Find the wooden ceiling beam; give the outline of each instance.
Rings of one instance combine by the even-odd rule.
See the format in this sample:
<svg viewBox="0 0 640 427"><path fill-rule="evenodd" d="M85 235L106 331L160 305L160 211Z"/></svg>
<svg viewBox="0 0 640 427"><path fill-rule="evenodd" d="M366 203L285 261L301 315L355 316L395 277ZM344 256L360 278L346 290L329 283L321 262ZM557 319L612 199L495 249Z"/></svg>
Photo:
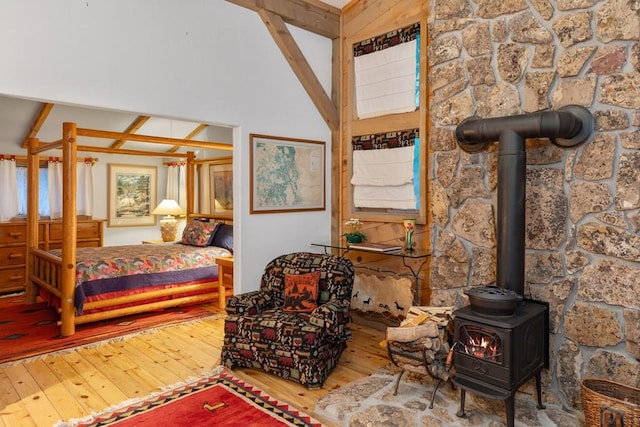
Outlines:
<svg viewBox="0 0 640 427"><path fill-rule="evenodd" d="M125 131L126 134L135 133L151 118L148 116L140 115L131 123ZM114 142L111 146L111 148L116 149L120 148L126 141L126 140L121 139Z"/></svg>
<svg viewBox="0 0 640 427"><path fill-rule="evenodd" d="M93 152L111 154L124 154L128 155L151 156L162 156L167 157L186 158L188 154L184 153L177 153L157 152L138 150L124 149L120 148L116 149L105 147L86 146L78 145L77 147L77 151L88 152Z"/></svg>
<svg viewBox="0 0 640 427"><path fill-rule="evenodd" d="M259 9L258 14L261 18L278 46L314 104L321 114L332 131L337 131L339 128L339 116L337 108L327 94L286 26L284 21L280 16L265 9Z"/></svg>
<svg viewBox="0 0 640 427"><path fill-rule="evenodd" d="M115 140L120 139L131 141L162 144L177 145L200 148L232 151L233 149L232 145L218 142L202 141L188 141L181 139L148 135L132 134L83 128L76 128L77 137L78 136L113 139Z"/></svg>
<svg viewBox="0 0 640 427"><path fill-rule="evenodd" d="M194 128L188 135L183 138L186 140L190 140L200 133L201 132L209 126L206 124L200 124ZM180 147L181 146L174 146L169 150L167 151L172 153L177 151Z"/></svg>
<svg viewBox="0 0 640 427"><path fill-rule="evenodd" d="M43 103L41 108L32 125L29 131L25 137L22 144L22 148L27 148L29 138L36 138L39 131L49 115L54 105L53 103Z"/></svg>
<svg viewBox="0 0 640 427"><path fill-rule="evenodd" d="M341 10L335 7L316 0L225 0L231 3L256 11L265 10L281 16L286 23L302 28L333 40L340 37L340 24Z"/></svg>

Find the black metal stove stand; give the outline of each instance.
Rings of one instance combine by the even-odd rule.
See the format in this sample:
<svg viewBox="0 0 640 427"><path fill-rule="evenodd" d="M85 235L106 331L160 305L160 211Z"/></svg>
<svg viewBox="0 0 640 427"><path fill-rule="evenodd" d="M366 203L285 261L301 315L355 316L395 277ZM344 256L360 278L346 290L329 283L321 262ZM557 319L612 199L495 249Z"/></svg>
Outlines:
<svg viewBox="0 0 640 427"><path fill-rule="evenodd" d="M448 353L448 345L446 351L440 351L430 352L426 347L410 343L388 342L387 347L389 358L393 364L401 369L396 380L393 395L397 395L399 385L402 377L406 370L400 358L410 359L420 364L432 378L436 380L436 384L431 395L429 408L433 409L436 393L443 382L452 380L449 374L451 366L446 364Z"/></svg>
<svg viewBox="0 0 640 427"><path fill-rule="evenodd" d="M515 412L515 394L519 387L535 375L538 409L544 409L541 396L541 370L549 367L549 349L548 304L525 299L518 307L513 316L489 316L478 314L468 305L454 312L455 345L454 362L456 374L450 380L461 389L461 406L457 415L461 417L465 416L465 395L466 391L491 399L505 401L507 427L513 427ZM496 345L491 357L484 357L469 349L467 331L474 331L486 337L491 336Z"/></svg>

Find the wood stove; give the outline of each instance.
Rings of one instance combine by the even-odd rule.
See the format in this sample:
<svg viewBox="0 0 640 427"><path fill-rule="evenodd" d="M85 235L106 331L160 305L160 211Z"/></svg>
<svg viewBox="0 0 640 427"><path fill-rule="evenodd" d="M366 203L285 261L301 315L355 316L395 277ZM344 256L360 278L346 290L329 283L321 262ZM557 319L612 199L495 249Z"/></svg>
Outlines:
<svg viewBox="0 0 640 427"><path fill-rule="evenodd" d="M465 393L466 389L485 398L504 400L508 425L513 427L514 413L514 396L519 387L535 376L538 408L544 409L541 399L541 370L549 367L549 343L548 308L546 304L530 300L522 300L516 308L514 314L507 316L492 316L475 312L470 305L455 311L454 328L454 336L455 352L454 357L455 375L452 379L453 383L461 388L461 405L458 416L464 416Z"/></svg>
<svg viewBox="0 0 640 427"><path fill-rule="evenodd" d="M567 106L555 111L546 111L508 117L485 119L473 117L464 120L455 130L460 148L472 154L485 149L491 141L499 141L498 162L497 227L497 286L474 288L464 291L469 297L470 305L454 311L454 357L455 375L450 380L461 389L461 406L457 416L464 416L465 395L467 391L492 399L504 400L508 427L514 426L514 396L518 388L535 376L538 408L543 409L541 394L541 369L549 367L549 330L548 307L545 303L524 299L525 221L526 166L525 151L525 138L547 137L559 147L574 147L588 140L593 133L594 120L589 110L580 106Z"/></svg>

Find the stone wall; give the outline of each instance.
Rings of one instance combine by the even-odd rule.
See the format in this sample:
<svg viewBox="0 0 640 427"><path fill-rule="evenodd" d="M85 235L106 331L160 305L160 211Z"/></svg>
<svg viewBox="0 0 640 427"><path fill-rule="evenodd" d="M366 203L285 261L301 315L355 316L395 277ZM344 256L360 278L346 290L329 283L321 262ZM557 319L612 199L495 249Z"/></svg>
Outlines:
<svg viewBox="0 0 640 427"><path fill-rule="evenodd" d="M636 0L432 0L429 21L429 82L431 93L430 171L433 250L430 279L432 305L466 305L464 288L495 284L497 144L482 153L467 154L456 146L454 127L467 116L495 117L511 115L577 104L590 108L595 118L596 135L578 148L560 149L545 139L527 141L527 164L525 297L550 302L551 366L545 378L545 400L564 404L569 410L580 409L580 380L590 375L640 387L640 132L640 3Z"/></svg>

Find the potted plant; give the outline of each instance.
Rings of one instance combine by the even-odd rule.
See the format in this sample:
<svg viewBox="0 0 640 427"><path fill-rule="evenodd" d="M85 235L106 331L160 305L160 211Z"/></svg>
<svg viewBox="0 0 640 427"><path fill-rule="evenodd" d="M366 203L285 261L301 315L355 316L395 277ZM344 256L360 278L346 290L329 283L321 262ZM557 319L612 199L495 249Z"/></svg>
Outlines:
<svg viewBox="0 0 640 427"><path fill-rule="evenodd" d="M345 227L346 225L348 231L341 236L345 237L348 243L360 243L366 240L366 237L360 230L362 226L362 222L356 218L351 218L345 222Z"/></svg>

